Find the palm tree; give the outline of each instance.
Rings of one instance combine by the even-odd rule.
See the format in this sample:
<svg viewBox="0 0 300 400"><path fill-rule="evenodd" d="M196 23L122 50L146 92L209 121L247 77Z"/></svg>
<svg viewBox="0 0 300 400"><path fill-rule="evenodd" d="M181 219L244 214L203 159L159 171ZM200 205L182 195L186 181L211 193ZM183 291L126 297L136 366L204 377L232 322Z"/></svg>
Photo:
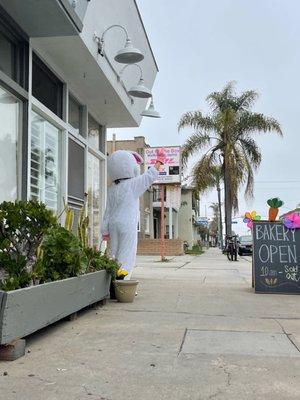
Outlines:
<svg viewBox="0 0 300 400"><path fill-rule="evenodd" d="M253 138L254 133L274 132L282 136L282 131L278 121L262 114L250 111L259 95L254 91L250 90L237 95L235 91L235 82L229 82L222 91L212 93L206 98L211 109L211 114L204 116L201 111L187 112L179 120L178 130L189 127L194 129L194 133L188 138L183 147L182 156L183 163L186 164L187 160L201 150L207 149L195 166L194 172L199 171L203 176L211 174L212 169L221 162L225 193L225 213L226 235L231 235L232 229L232 211L238 211L238 190L242 185L246 184L245 197L253 197L254 171L259 167L262 157L260 150Z"/></svg>
<svg viewBox="0 0 300 400"><path fill-rule="evenodd" d="M218 199L218 204L217 202L218 210L218 215L219 237L219 242L222 249L223 247L223 235L222 212L221 189L221 182L223 179L222 166L218 165L212 166L209 172L204 174L198 169L199 163L196 163L193 169L192 174L192 183L198 192L199 193L203 193L209 190L213 189L217 189Z"/></svg>

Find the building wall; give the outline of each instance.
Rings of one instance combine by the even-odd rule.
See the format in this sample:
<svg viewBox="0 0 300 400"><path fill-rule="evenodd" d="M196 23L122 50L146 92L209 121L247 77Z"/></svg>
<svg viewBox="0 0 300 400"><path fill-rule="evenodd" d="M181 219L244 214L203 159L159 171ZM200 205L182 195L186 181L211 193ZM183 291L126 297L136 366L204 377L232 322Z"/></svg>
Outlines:
<svg viewBox="0 0 300 400"><path fill-rule="evenodd" d="M139 13L137 5L135 0L105 0L97 1L91 1L88 7L83 21L84 25L81 36L86 46L95 57L95 43L93 39L94 32L101 35L104 30L113 24L119 24L125 27L132 41L133 46L141 50L145 56L144 60L139 63L143 71L143 76L146 86L152 88L155 80L158 69L146 32ZM140 113L146 108L147 99L134 99L133 105L118 81L114 72L109 64L105 59L97 57L98 62L108 79L113 85L119 97L123 99L124 103L136 121L136 126L140 125L141 119ZM125 41L125 34L120 29L116 28L106 33L105 40L106 53L112 65L119 74L123 66L114 61L114 57L117 51L124 47ZM121 78L127 88L135 86L139 80L140 74L138 68L131 66L124 71Z"/></svg>
<svg viewBox="0 0 300 400"><path fill-rule="evenodd" d="M91 36L96 29L100 35L108 25L115 23L128 26L132 40L146 55L143 65L150 88L154 80L157 69L135 1L129 0L119 2L115 0L95 1L89 2L83 21L83 29L81 33L77 32L68 16L62 15L63 10L56 1L39 0L39 8L35 0L14 0L10 2L0 0L4 10L0 9L0 25L7 34L7 38L0 41L0 49L2 56L2 65L7 66L11 63L10 54L23 54L18 65L18 57L13 61L18 68L11 69L22 72L14 77L9 68L0 71L0 147L1 163L0 186L1 200L34 199L44 202L56 213L63 215L64 202L77 211L86 203L91 222L90 233L91 244L98 246L100 241L100 221L105 208L106 186L106 125L115 126L135 126L140 122L139 111L144 108L144 103L131 103L124 86L117 77L114 67L107 58L102 59ZM115 50L110 47L116 44L119 48L121 39L113 34L106 44L107 53ZM136 80L136 69L128 68L126 75L127 79ZM7 176L5 168L13 175L11 187L7 191ZM75 112L71 108L72 101L75 101L75 109L78 114L78 127L72 119ZM53 104L58 108L53 110L48 100L54 94ZM7 51L8 46L18 46L18 51ZM36 17L38 12L42 12L44 24ZM52 11L45 19L44 8ZM18 19L18 24L14 19L15 15ZM11 18L6 18L7 12ZM99 137L99 142L94 141Z"/></svg>
<svg viewBox="0 0 300 400"><path fill-rule="evenodd" d="M160 240L158 239L140 239L138 245L138 255L160 255ZM168 256L178 256L184 254L183 245L183 241L180 239L166 239L165 242L165 255Z"/></svg>
<svg viewBox="0 0 300 400"><path fill-rule="evenodd" d="M192 190L182 188L181 195L181 206L179 212L179 238L184 241L187 241L190 249L192 247L196 240L194 236L193 216L192 199Z"/></svg>

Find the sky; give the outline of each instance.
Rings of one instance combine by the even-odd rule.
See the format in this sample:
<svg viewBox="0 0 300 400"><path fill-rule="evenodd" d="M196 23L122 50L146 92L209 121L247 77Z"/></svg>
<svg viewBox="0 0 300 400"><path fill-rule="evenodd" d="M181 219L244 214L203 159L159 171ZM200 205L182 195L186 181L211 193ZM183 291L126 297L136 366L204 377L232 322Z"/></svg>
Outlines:
<svg viewBox="0 0 300 400"><path fill-rule="evenodd" d="M255 210L263 217L267 217L266 199L279 196L286 203L280 211L285 212L296 207L300 202L300 69L300 0L184 0L137 0L140 10L159 68L159 72L153 90L156 108L162 115L161 119L144 118L139 128L114 130L118 139L129 139L142 134L151 146L181 145L192 132L191 130L177 131L177 124L182 114L188 111L200 110L204 113L208 113L209 109L205 100L210 92L223 89L226 83L233 80L237 82L237 91L252 89L256 90L260 96L253 110L275 118L280 122L284 134L283 138L270 134L254 135L262 151L263 160L255 178L254 200L250 203L245 201L242 190L239 196L240 209L237 217L241 217L247 211ZM201 197L201 214L211 216L210 204L217 201L216 192ZM247 231L240 218L234 228L237 233L242 233Z"/></svg>

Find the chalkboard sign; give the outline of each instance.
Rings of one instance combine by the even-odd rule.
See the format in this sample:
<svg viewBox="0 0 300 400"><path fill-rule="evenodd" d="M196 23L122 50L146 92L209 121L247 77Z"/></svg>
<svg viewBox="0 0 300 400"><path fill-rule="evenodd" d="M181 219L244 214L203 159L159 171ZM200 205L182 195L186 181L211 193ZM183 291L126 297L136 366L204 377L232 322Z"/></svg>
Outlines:
<svg viewBox="0 0 300 400"><path fill-rule="evenodd" d="M255 292L262 293L287 293L300 294L300 229L288 229L280 222L258 221L254 221L253 226L253 276Z"/></svg>

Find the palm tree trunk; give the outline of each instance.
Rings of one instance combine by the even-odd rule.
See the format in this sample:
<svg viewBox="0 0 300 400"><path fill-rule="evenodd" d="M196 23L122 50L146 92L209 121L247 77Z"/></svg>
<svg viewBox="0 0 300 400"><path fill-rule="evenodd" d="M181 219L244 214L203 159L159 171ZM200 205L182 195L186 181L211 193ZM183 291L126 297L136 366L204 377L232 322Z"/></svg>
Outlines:
<svg viewBox="0 0 300 400"><path fill-rule="evenodd" d="M232 197L231 182L229 170L227 164L226 155L224 158L224 188L225 196L224 194L225 212L225 224L226 236L230 236L232 233Z"/></svg>
<svg viewBox="0 0 300 400"><path fill-rule="evenodd" d="M217 186L218 198L219 220L219 243L222 250L223 248L223 231L222 214L222 210L221 193L221 189L219 185Z"/></svg>

